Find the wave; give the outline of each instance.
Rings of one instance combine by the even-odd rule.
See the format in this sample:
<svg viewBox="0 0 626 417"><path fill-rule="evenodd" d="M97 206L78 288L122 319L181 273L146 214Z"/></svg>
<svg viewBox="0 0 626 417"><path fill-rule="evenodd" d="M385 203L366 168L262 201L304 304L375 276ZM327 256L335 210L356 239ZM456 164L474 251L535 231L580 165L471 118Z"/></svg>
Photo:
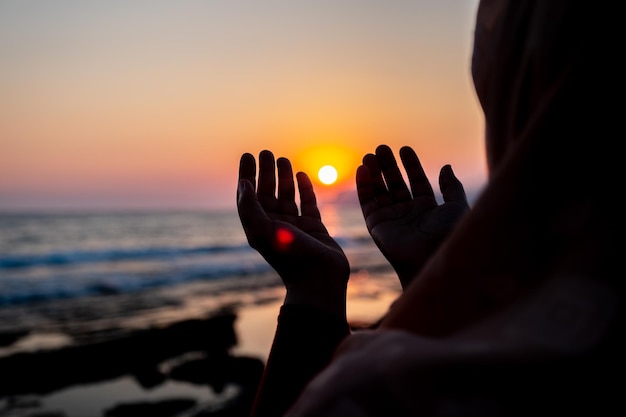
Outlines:
<svg viewBox="0 0 626 417"><path fill-rule="evenodd" d="M205 255L216 254L226 252L234 252L249 251L249 245L222 246L198 247L187 248L173 247L120 249L115 249L88 251L77 250L73 251L64 251L39 254L23 254L4 256L0 256L0 269L26 268L36 266L48 266L110 261L139 260L154 259L168 257L168 258L189 255Z"/></svg>
<svg viewBox="0 0 626 417"><path fill-rule="evenodd" d="M0 256L0 306L21 305L45 301L91 296L130 293L155 288L173 286L196 281L230 281L269 273L274 271L259 254L246 243L242 244L193 247L151 247L122 249L61 251L38 254ZM344 248L355 270L370 264L382 263L370 254L372 246L371 239L359 237L339 237L335 240Z"/></svg>
<svg viewBox="0 0 626 417"><path fill-rule="evenodd" d="M267 273L273 271L268 264L261 262L256 263L246 262L239 264L233 263L222 265L206 265L199 267L190 267L165 270L159 273L141 274L136 273L102 272L79 276L49 276L44 280L24 281L20 283L0 281L0 306L20 305L46 301L92 296L131 293L149 289L172 286L202 280L217 280L227 278L231 280Z"/></svg>
<svg viewBox="0 0 626 417"><path fill-rule="evenodd" d="M84 250L60 251L38 254L17 254L0 256L0 272L4 269L28 268L38 266L54 266L91 263L125 261L133 260L170 259L178 257L204 255L208 256L229 253L239 253L252 251L247 243L232 245L219 245L199 247L144 247L124 249L113 248L109 249L88 251ZM337 237L336 241L343 247L351 247L369 242L370 237L355 237L349 238Z"/></svg>

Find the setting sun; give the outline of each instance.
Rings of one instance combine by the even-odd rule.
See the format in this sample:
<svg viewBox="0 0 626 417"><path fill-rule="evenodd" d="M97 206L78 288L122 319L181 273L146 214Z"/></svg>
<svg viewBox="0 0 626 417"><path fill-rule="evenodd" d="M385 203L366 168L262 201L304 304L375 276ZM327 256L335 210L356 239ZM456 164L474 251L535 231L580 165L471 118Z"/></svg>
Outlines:
<svg viewBox="0 0 626 417"><path fill-rule="evenodd" d="M315 191L321 192L324 189L329 192L336 193L348 188L354 187L354 173L361 160L362 151L358 150L358 147L347 146L334 143L321 142L313 146L301 148L293 157L293 163L298 170L310 173L312 179L316 185L323 185Z"/></svg>
<svg viewBox="0 0 626 417"><path fill-rule="evenodd" d="M330 165L325 165L319 169L318 173L318 177L323 184L329 185L334 183L337 179L338 174L336 169Z"/></svg>

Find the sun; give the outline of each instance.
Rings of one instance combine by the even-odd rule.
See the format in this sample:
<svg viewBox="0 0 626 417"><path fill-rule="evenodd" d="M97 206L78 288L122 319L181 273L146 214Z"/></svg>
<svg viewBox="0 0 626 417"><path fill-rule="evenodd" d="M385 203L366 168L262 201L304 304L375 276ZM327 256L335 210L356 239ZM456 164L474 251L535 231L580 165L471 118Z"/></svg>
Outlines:
<svg viewBox="0 0 626 417"><path fill-rule="evenodd" d="M354 187L354 174L361 161L361 153L352 148L340 145L336 143L328 143L322 142L310 147L303 147L293 157L292 163L300 171L308 173L311 179L316 186L321 186L315 191L319 193L326 193L333 195L340 191Z"/></svg>
<svg viewBox="0 0 626 417"><path fill-rule="evenodd" d="M325 165L320 168L318 172L318 177L320 181L324 184L329 185L333 184L337 180L338 174L336 168L330 165Z"/></svg>

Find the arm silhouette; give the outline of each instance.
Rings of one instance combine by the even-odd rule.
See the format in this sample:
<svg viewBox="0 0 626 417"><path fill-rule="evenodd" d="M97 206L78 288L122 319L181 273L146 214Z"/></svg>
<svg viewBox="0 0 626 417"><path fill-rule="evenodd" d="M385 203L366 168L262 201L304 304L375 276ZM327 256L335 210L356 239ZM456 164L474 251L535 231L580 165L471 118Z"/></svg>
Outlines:
<svg viewBox="0 0 626 417"><path fill-rule="evenodd" d="M297 397L303 388L329 361L335 349L343 338L350 332L346 317L346 294L350 268L347 258L338 244L329 234L322 222L311 181L305 173L297 172L296 177L300 198L300 211L295 201L295 187L291 162L285 158L274 159L274 154L264 149L259 155L258 185L256 179L256 162L254 156L248 153L242 155L240 162L237 202L239 216L250 246L259 252L278 273L286 288L285 299L278 318L278 325L261 384L258 390L251 416L281 416Z"/></svg>

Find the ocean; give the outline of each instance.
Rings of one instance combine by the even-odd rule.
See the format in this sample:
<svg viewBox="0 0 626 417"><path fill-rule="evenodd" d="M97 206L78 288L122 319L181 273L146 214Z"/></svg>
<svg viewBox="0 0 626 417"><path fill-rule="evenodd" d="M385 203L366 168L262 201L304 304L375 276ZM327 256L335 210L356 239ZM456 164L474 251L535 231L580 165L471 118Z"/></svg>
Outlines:
<svg viewBox="0 0 626 417"><path fill-rule="evenodd" d="M236 214L230 211L209 211L205 212L157 212L79 213L45 214L5 214L0 216L0 306L19 305L48 300L73 298L95 295L130 293L158 287L169 287L192 281L231 279L265 271L267 267L256 253L248 247Z"/></svg>
<svg viewBox="0 0 626 417"><path fill-rule="evenodd" d="M202 302L195 302L196 311L202 304L202 313L228 305L256 302L267 296L267 290L282 289L282 283L273 270L257 252L249 247L236 210L122 212L0 213L0 333L18 329L51 331L60 326L85 329L87 323L93 327L96 319L108 318L110 326L124 327L124 321L137 320L144 312L167 306L177 306L180 315L191 314L181 307L191 304L189 299L202 296ZM390 273L389 266L377 249L367 231L359 207L322 207L322 218L329 231L347 253L354 275L368 273L369 278Z"/></svg>
<svg viewBox="0 0 626 417"><path fill-rule="evenodd" d="M237 210L167 211L11 213L0 213L0 361L43 352L63 352L75 346L86 346L118 340L146 330L174 328L177 324L213 316L222 311L235 311L236 346L230 350L230 361L267 360L284 291L281 279L258 253L249 247L236 211ZM66 417L98 417L121 404L142 404L175 398L193 399L199 415L208 415L205 410L225 406L241 395L241 388L228 382L223 389L170 378L147 388L133 373L114 377L95 370L69 382L52 375L45 375L49 390L37 396L0 397L0 417L26 416L34 412L59 412ZM367 232L360 207L328 205L320 208L325 225L344 250L350 262L352 270L348 291L348 317L351 323L372 323L380 317L401 291L398 280ZM18 378L28 387L29 375L41 382L42 375L27 363L10 378ZM5 391L13 389L11 380L0 380L0 386ZM202 338L214 339L216 334L198 334ZM106 355L102 360L116 360Z"/></svg>
<svg viewBox="0 0 626 417"><path fill-rule="evenodd" d="M236 211L232 210L170 211L0 213L0 361L32 353L67 350L74 346L120 339L139 330L163 328L190 320L209 317L223 310L235 311L236 346L231 350L231 360L244 361L249 357L265 361L269 352L284 291L280 278L258 253L249 247ZM113 378L92 374L80 383L64 384L53 375L46 375L49 383L58 388L39 396L0 397L0 416L25 416L29 413L60 410L65 417L94 417L107 414L103 411L124 403L142 403L180 397L194 399L201 410L226 404L241 393L232 384L221 390L170 378L153 387L142 386L136 377L130 374ZM348 292L348 317L351 323L372 323L380 317L402 290L392 270L369 236L359 206L321 206L322 218L330 233L344 249L352 268ZM36 370L24 369L20 377L31 375L40 380ZM5 391L12 388L9 380L0 382Z"/></svg>
<svg viewBox="0 0 626 417"><path fill-rule="evenodd" d="M70 299L88 296L131 293L153 288L164 288L197 281L230 282L242 281L248 276L266 273L272 270L258 253L249 247L236 212L232 209L215 211L51 213L0 213L0 307L23 305L58 299ZM329 230L351 258L353 268L359 269L371 261L368 255L373 247L359 208L343 208L339 210L328 208L323 218Z"/></svg>

